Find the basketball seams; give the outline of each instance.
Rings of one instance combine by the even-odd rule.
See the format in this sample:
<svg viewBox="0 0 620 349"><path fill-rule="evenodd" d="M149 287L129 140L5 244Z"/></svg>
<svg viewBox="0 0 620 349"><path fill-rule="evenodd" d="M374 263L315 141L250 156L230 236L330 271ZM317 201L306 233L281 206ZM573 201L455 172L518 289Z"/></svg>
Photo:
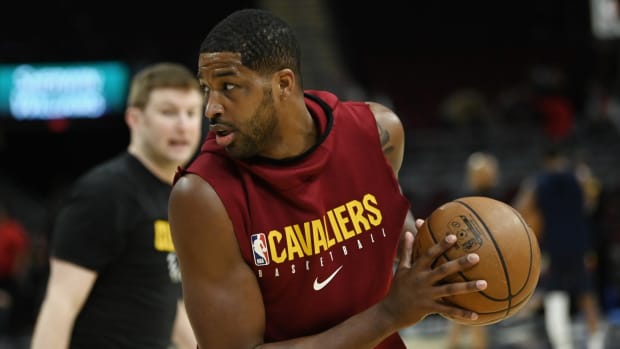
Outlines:
<svg viewBox="0 0 620 349"><path fill-rule="evenodd" d="M535 249L533 245L534 245L532 238L532 234L529 234L529 227L520 214L515 209L511 207L513 212L522 225L527 236L530 248L530 256L529 254L530 260L529 267L526 281L523 286L522 289L526 287L529 283L531 279L534 263L534 253Z"/></svg>
<svg viewBox="0 0 620 349"><path fill-rule="evenodd" d="M499 246L491 231L485 221L478 213L475 209L465 202L461 200L454 200L453 202L457 203L463 206L471 212L477 219L481 223L485 230L487 235L493 244L498 257L502 266L502 269L507 286L507 299L503 301L508 301L508 309L512 308L513 298L520 293L513 294L512 286L508 270L507 264L502 251ZM480 292L486 297L492 300L496 300L495 298L491 297L484 292Z"/></svg>
<svg viewBox="0 0 620 349"><path fill-rule="evenodd" d="M505 298L493 297L485 291L479 291L479 294L483 297L491 301L500 303L507 302L508 304L508 311L512 306L512 301L519 293L513 295L505 261L501 252L487 225L481 218L478 213L473 210L469 205L460 201L456 200L452 202L461 204L468 209L471 213L475 215L478 221L483 225L487 235L490 237L495 248L496 253L500 260L502 266L502 270L507 283L507 294ZM430 215L427 219L427 223L426 223L430 238L435 245L438 241L436 235L432 227L432 219L433 215ZM440 256L446 262L451 260L448 256L446 251L436 258L432 265L433 268L438 264ZM463 281L471 281L465 274L464 272L458 272L458 274Z"/></svg>
<svg viewBox="0 0 620 349"><path fill-rule="evenodd" d="M520 301L511 307L506 308L498 310L491 312L477 312L482 320L487 316L494 316L498 314L503 313L507 316L514 314L522 309L527 303L531 298L535 292L534 288L529 294ZM505 318L492 318L485 322L479 322L474 325L487 325L499 322ZM466 323L469 324L469 322Z"/></svg>
<svg viewBox="0 0 620 349"><path fill-rule="evenodd" d="M535 291L538 282L536 272L540 257L536 251L538 247L536 238L522 218L510 205L492 198L472 196L455 199L442 205L430 214L421 230L420 251L438 243L446 232L459 234L459 240L462 244L462 249L450 249L440 254L432 263L433 268L440 264L445 263L466 253L477 251L480 245L488 266L495 265L487 273L485 268L471 272L462 271L445 280L445 282L464 282L487 277L504 281L493 285L491 289L476 292L470 296L457 296L444 298L446 302L465 307L469 304L481 317L476 321L466 321L465 324L478 325L486 325L501 321L518 312L531 298ZM522 244L517 254L513 255L513 240L516 245ZM505 297L492 297L488 292L503 294ZM442 225L452 222L466 225L450 225L446 228ZM449 319L459 323L459 319L440 314ZM522 237L523 232L527 234L527 240ZM522 259L518 266L513 263ZM526 269L524 263L529 263ZM512 275L513 271L519 274ZM433 224L439 224L436 228Z"/></svg>

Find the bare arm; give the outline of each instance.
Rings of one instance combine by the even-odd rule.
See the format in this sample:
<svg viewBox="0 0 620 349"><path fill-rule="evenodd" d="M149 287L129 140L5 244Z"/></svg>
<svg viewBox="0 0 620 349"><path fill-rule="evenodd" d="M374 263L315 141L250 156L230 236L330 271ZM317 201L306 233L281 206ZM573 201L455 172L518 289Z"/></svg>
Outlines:
<svg viewBox="0 0 620 349"><path fill-rule="evenodd" d="M196 340L188 318L184 303L181 299L177 305L177 312L174 324L172 336L172 340L175 345L175 348L180 349L196 349Z"/></svg>
<svg viewBox="0 0 620 349"><path fill-rule="evenodd" d="M179 179L172 190L169 202L169 219L174 243L181 269L185 303L188 315L198 342L201 348L253 348L262 342L264 327L264 310L258 283L249 267L245 263L240 253L233 230L232 224L219 198L211 187L199 177L189 174Z"/></svg>
<svg viewBox="0 0 620 349"><path fill-rule="evenodd" d="M405 132L400 118L390 109L378 103L372 102L367 102L376 119L380 139L383 152L392 168L396 177L399 178L399 172L403 162L405 145ZM402 249L404 234L408 231L415 235L417 230L413 213L409 210L403 228L401 241L400 244Z"/></svg>
<svg viewBox="0 0 620 349"><path fill-rule="evenodd" d="M403 161L404 156L405 140L404 129L398 116L388 108L378 103L371 102L367 102L376 119L382 149L397 178Z"/></svg>
<svg viewBox="0 0 620 349"><path fill-rule="evenodd" d="M526 178L522 183L516 196L513 203L514 208L521 214L526 222L533 230L538 238L540 239L542 235L542 231L544 223L536 201L534 178Z"/></svg>
<svg viewBox="0 0 620 349"><path fill-rule="evenodd" d="M68 348L70 335L76 318L88 296L97 277L97 273L74 264L51 257L50 266L50 271L45 298L42 304L35 327L32 342L31 349L63 349Z"/></svg>

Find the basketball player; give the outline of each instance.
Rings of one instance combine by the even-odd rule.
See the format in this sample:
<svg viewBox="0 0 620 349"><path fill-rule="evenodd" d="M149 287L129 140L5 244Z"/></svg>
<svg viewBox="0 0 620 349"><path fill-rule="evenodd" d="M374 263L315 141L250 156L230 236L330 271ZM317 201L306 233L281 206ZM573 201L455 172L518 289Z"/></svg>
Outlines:
<svg viewBox="0 0 620 349"><path fill-rule="evenodd" d="M541 287L544 293L543 301L545 318L545 328L553 349L571 349L575 347L575 337L572 330L571 300L575 299L584 316L587 327L587 349L603 349L604 330L591 272L586 265L587 257L592 248L587 223L587 204L584 191L566 150L563 146L553 144L543 154L541 170L530 178L525 180L516 199L515 207L520 210L539 212L541 231L541 249L546 261L541 278Z"/></svg>
<svg viewBox="0 0 620 349"><path fill-rule="evenodd" d="M195 153L200 142L203 99L195 76L186 68L178 64L162 63L147 67L137 74L132 81L125 118L130 131L130 143L127 151L98 166L78 180L58 215L52 239L51 268L46 295L37 321L32 344L32 349L77 348L128 348L169 349L172 337L177 349L195 349L196 343L181 298L179 267L170 235L167 210L171 185L177 166L186 164Z"/></svg>
<svg viewBox="0 0 620 349"><path fill-rule="evenodd" d="M292 30L285 22L266 11L250 9L233 13L213 28L201 45L197 72L207 101L205 113L210 122L211 130L198 157L186 168L179 172L170 197L170 224L181 267L186 305L200 348L406 348L397 331L418 322L431 313L440 312L463 318L478 318L474 312L442 303L440 297L461 293L476 292L486 288L486 281L480 280L439 285L438 280L468 268L478 263L478 255L472 254L435 269L431 267L432 260L455 243L456 237L451 235L431 248L419 260L411 261L413 237L416 229L407 201L401 193L397 178L404 152L404 131L401 122L392 111L377 103L343 102L327 91L304 91L301 80L299 46ZM395 275L393 269L397 253L400 259Z"/></svg>

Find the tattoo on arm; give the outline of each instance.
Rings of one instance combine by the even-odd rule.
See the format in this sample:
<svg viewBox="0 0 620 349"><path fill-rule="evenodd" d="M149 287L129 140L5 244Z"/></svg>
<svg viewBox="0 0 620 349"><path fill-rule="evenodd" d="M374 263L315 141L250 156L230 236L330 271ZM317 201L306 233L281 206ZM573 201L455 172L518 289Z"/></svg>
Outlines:
<svg viewBox="0 0 620 349"><path fill-rule="evenodd" d="M383 152L387 154L393 151L394 149L392 145L388 143L390 143L390 136L389 132L385 129L383 128L381 124L377 122L378 131L379 131L380 140Z"/></svg>

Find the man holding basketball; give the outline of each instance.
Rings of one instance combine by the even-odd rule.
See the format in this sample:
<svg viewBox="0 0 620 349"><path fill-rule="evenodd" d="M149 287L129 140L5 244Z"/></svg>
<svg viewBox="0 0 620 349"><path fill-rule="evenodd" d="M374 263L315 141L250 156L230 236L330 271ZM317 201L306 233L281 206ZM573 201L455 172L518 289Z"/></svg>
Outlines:
<svg viewBox="0 0 620 349"><path fill-rule="evenodd" d="M415 224L397 180L404 149L404 131L401 122L392 111L377 103L343 102L327 91L304 91L301 82L299 45L290 27L280 19L263 10L240 10L229 16L213 28L201 45L197 74L204 90L207 104L205 113L212 127L198 157L178 174L170 197L169 214L173 238L181 266L186 306L200 348L406 348L397 332L437 312L464 318L476 318L478 314L442 303L440 297L483 290L487 281L479 280L438 285L439 280L475 265L480 257L471 254L434 269L431 262L457 240L454 234L433 246L414 262L411 256ZM400 261L394 274L393 268L396 258Z"/></svg>

